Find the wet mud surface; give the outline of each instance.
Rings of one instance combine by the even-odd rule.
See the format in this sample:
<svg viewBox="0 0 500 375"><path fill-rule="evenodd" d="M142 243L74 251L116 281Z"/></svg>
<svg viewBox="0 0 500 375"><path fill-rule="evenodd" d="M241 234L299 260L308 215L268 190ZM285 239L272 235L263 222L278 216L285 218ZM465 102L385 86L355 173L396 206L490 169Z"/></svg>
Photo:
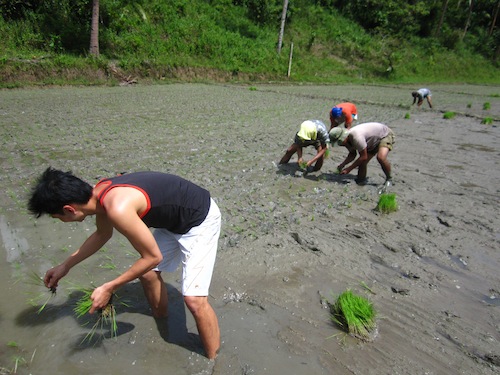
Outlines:
<svg viewBox="0 0 500 375"><path fill-rule="evenodd" d="M434 109L411 107L413 86L313 86L172 84L159 86L31 89L0 91L1 176L0 215L0 297L0 373L39 374L362 374L497 374L500 368L500 294L499 165L500 86L442 85L432 87ZM180 175L208 189L222 210L223 225L210 299L219 318L223 347L215 363L203 357L194 321L184 307L179 290L179 271L165 276L170 298L168 322L153 320L139 284L131 283L117 293L127 305L117 304L118 337L114 340L104 328L90 344L80 344L89 330L88 318L75 319L76 286L99 285L129 267L137 256L132 247L118 234L98 253L70 271L43 311L36 313L49 292L28 280L31 273L43 274L74 251L93 230L93 219L67 225L50 218L33 219L26 211L26 199L34 178L48 166L71 171L90 182L118 173L153 169ZM388 157L392 164L399 211L388 214L377 213L378 189L385 179L375 158L368 167L369 185L356 186L353 174L339 177L334 170L347 154L345 148L334 148L321 171L302 176L294 158L280 169L277 164L304 119L318 119L327 123L329 107L345 100L357 103L360 122L379 121L391 127L396 135L395 147ZM333 299L347 288L370 298L378 313L378 334L372 342L362 342L346 334L332 322L321 297ZM443 119L443 112L455 111L453 120ZM493 125L480 124L484 117L494 118ZM312 149L306 149L306 159L313 157ZM487 101L492 108L482 109Z"/></svg>

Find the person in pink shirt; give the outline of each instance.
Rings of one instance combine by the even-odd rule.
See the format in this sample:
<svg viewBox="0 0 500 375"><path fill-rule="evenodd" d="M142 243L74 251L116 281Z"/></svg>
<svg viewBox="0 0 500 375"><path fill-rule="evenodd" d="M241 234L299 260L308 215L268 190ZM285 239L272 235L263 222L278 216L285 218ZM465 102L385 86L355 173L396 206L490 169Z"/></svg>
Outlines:
<svg viewBox="0 0 500 375"><path fill-rule="evenodd" d="M394 134L390 128L383 124L375 122L371 122L358 125L349 130L338 127L333 128L329 134L331 145L337 144L346 147L349 153L345 159L337 168L340 174L347 174L358 167L358 174L355 181L359 185L365 185L367 182L367 165L375 155L386 177L386 183L392 181L391 170L391 165L387 158L388 154L392 150L395 139ZM356 159L357 153L360 156Z"/></svg>
<svg viewBox="0 0 500 375"><path fill-rule="evenodd" d="M336 105L331 109L330 114L330 118L331 126L330 130L334 128L343 124L346 129L350 129L354 121L357 120L357 108L353 103L345 102L344 103L340 103Z"/></svg>

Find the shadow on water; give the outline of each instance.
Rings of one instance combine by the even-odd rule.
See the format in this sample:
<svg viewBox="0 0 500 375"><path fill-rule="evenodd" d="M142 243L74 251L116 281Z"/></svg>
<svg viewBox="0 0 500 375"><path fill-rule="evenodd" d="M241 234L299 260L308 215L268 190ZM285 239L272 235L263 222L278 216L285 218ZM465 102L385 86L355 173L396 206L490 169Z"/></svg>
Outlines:
<svg viewBox="0 0 500 375"><path fill-rule="evenodd" d="M89 349L103 346L106 340L118 337L129 333L136 328L134 324L120 321L120 315L126 313L147 315L154 319L160 336L165 342L180 346L186 349L203 355L204 351L198 334L188 332L183 295L174 287L167 283L169 317L165 318L153 318L145 297L140 283L129 283L119 290L114 300L114 304L116 312L116 333L112 333L111 322L99 323L94 333L92 330L98 319L98 314L87 314L81 317L77 317L74 308L79 299L84 295L81 291L72 291L64 303L60 304L47 304L41 312L39 306L31 306L20 312L15 319L16 325L23 327L30 327L55 324L60 319L71 317L77 322L80 327L84 327L87 331L78 336L72 343L67 343L73 353Z"/></svg>

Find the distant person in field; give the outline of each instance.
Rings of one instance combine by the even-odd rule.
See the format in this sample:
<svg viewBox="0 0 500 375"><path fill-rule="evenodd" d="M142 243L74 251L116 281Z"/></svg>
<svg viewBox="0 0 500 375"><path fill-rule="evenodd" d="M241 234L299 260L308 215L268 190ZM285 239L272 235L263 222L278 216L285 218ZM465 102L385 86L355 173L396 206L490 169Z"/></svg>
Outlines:
<svg viewBox="0 0 500 375"><path fill-rule="evenodd" d="M328 145L329 137L327 129L325 124L318 120L307 120L301 123L299 131L295 135L293 144L287 149L279 164L287 164L296 152L298 156L298 163L301 168L305 169L307 173L314 171L318 171L322 168ZM313 146L316 149L317 153L312 159L306 162L303 159L303 147Z"/></svg>
<svg viewBox="0 0 500 375"><path fill-rule="evenodd" d="M336 105L331 109L330 114L330 121L331 125L330 130L335 127L339 126L343 124L346 129L350 129L352 126L354 121L357 120L357 107L352 103L347 102L343 103L340 103Z"/></svg>
<svg viewBox="0 0 500 375"><path fill-rule="evenodd" d="M89 312L93 313L106 307L115 292L126 283L139 279L152 310L155 319L167 318L167 289L161 276L161 271L174 272L182 263L182 294L187 307L193 315L206 356L211 359L215 358L220 346L220 335L217 317L208 300L209 290L216 256L221 224L221 215L218 207L207 190L178 176L157 172L137 172L103 179L93 186L75 176L70 172L65 172L48 167L38 179L32 191L28 204L29 211L37 217L45 214L65 222L80 222L89 216L95 216L96 229L76 251L60 264L47 271L44 278L45 285L50 288L57 287L59 281L75 266L97 252L112 237L114 230L122 233L136 250L138 256L134 263L112 279L95 288L91 296L92 306Z"/></svg>
<svg viewBox="0 0 500 375"><path fill-rule="evenodd" d="M359 185L365 185L367 182L367 165L375 155L386 177L386 182L392 181L391 166L387 158L389 153L393 148L395 137L391 129L383 124L375 122L366 123L360 124L348 130L338 127L333 128L329 133L330 139L332 145L336 144L346 147L349 153L345 159L337 168L340 174L347 174L358 167L358 173L355 182ZM357 153L360 156L356 159Z"/></svg>
<svg viewBox="0 0 500 375"><path fill-rule="evenodd" d="M432 108L432 99L431 101L432 94L430 90L426 88L422 88L420 89L412 92L413 102L413 106L417 101L417 105L419 108L422 104L424 99L426 99L430 108Z"/></svg>

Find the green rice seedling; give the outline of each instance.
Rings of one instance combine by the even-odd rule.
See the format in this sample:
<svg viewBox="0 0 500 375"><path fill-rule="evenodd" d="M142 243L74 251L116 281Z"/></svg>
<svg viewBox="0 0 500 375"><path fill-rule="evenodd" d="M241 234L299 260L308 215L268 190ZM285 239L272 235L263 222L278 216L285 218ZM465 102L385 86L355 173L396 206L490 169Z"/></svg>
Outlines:
<svg viewBox="0 0 500 375"><path fill-rule="evenodd" d="M363 281L361 281L360 284L363 288L372 294L377 294Z"/></svg>
<svg viewBox="0 0 500 375"><path fill-rule="evenodd" d="M483 105L483 110L490 110L491 108L491 104L489 102L485 102Z"/></svg>
<svg viewBox="0 0 500 375"><path fill-rule="evenodd" d="M378 203L376 209L377 210L383 213L387 213L394 212L398 210L398 205L396 199L396 194L394 193L383 193L381 194L380 194Z"/></svg>
<svg viewBox="0 0 500 375"><path fill-rule="evenodd" d="M467 105L467 109L468 107L469 109L472 107L472 103L468 103Z"/></svg>
<svg viewBox="0 0 500 375"><path fill-rule="evenodd" d="M102 332L108 326L110 330L110 336L116 338L118 328L116 320L116 310L113 301L115 295L112 295L107 306L99 311L97 318L90 330L84 338L81 343L90 342L99 328ZM92 306L91 296L94 290L90 288L81 288L77 290L83 294L77 301L74 308L74 313L77 318L81 318L89 312ZM120 301L120 305L129 306L125 301Z"/></svg>
<svg viewBox="0 0 500 375"><path fill-rule="evenodd" d="M92 302L91 298L90 298L93 292L93 289L87 288L78 289L78 291L82 293L82 295L77 301L73 310L77 318L80 318L86 315L90 310L92 306Z"/></svg>
<svg viewBox="0 0 500 375"><path fill-rule="evenodd" d="M48 297L45 293L40 293L33 297L29 299L30 304L34 306L39 306L37 313L40 314L45 308L51 299L56 295L57 289L56 287L52 287L48 289L49 293ZM46 288L42 277L34 271L28 274L29 279L28 283L36 286L40 286Z"/></svg>
<svg viewBox="0 0 500 375"><path fill-rule="evenodd" d="M347 332L353 336L363 340L371 340L376 329L376 312L371 302L364 297L353 293L353 292L349 289L340 294L335 303L330 305L331 320L338 324L340 326Z"/></svg>
<svg viewBox="0 0 500 375"><path fill-rule="evenodd" d="M26 364L26 362L25 358L19 355L17 355L13 357L14 367L12 371L13 374L16 374L19 366L22 365Z"/></svg>
<svg viewBox="0 0 500 375"><path fill-rule="evenodd" d="M406 113L404 118L406 119L410 119L410 113L408 113L410 112Z"/></svg>
<svg viewBox="0 0 500 375"><path fill-rule="evenodd" d="M453 119L456 115L456 113L454 112L448 111L450 112L445 112L443 116L444 119Z"/></svg>
<svg viewBox="0 0 500 375"><path fill-rule="evenodd" d="M306 169L307 167L307 162L306 162L302 161L304 162L299 163L299 167L302 169Z"/></svg>
<svg viewBox="0 0 500 375"><path fill-rule="evenodd" d="M113 261L112 257L105 255L104 258L105 258L99 265L100 268L111 270L115 270L116 269L116 265Z"/></svg>
<svg viewBox="0 0 500 375"><path fill-rule="evenodd" d="M484 124L489 125L493 124L493 118L491 117L485 117L481 122L481 124Z"/></svg>

